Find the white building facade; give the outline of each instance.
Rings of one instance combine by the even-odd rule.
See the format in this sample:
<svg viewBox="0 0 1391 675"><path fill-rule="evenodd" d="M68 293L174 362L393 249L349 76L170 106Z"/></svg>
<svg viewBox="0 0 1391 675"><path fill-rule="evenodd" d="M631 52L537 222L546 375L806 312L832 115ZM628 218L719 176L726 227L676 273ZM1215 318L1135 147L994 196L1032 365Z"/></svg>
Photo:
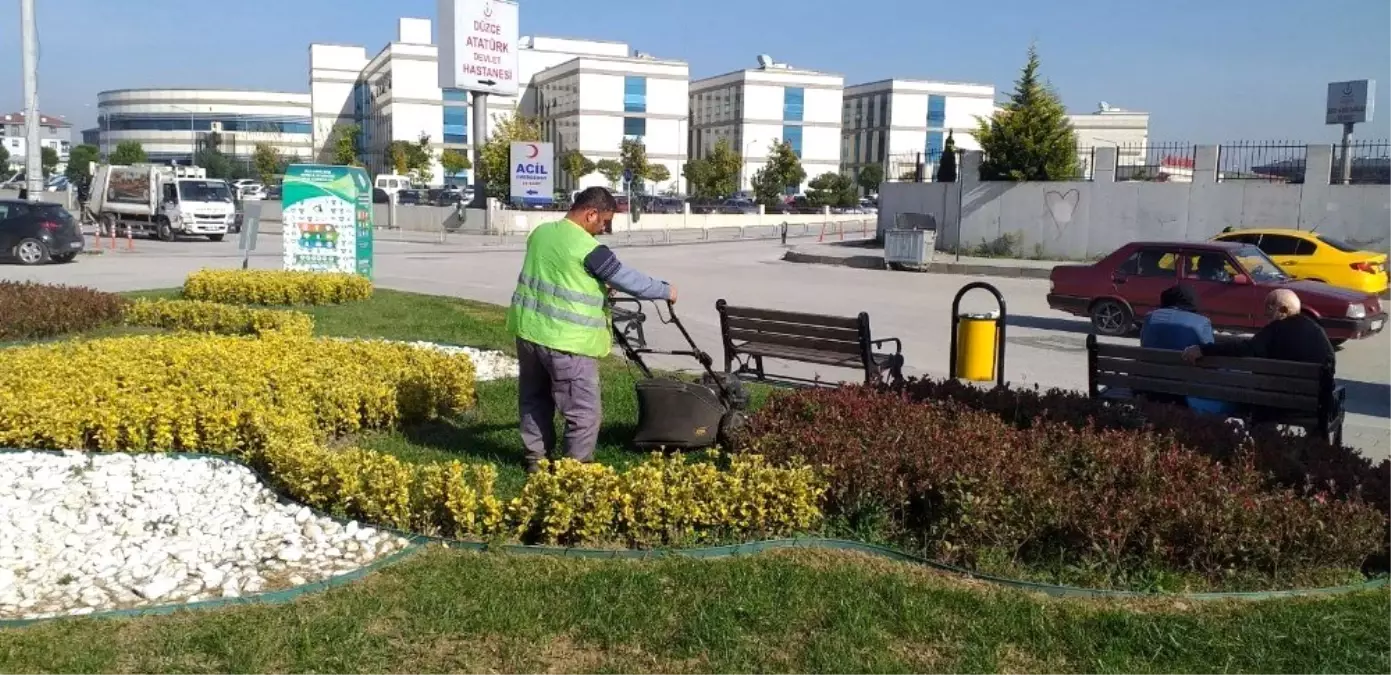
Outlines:
<svg viewBox="0 0 1391 675"><path fill-rule="evenodd" d="M100 92L98 96L98 146L102 155L107 156L122 142L135 142L141 145L150 161L188 163L197 152L206 148L215 133L217 150L240 162L250 162L257 144L266 143L287 160L305 160L312 156L312 141L309 94L298 93L239 90L170 88L166 89L125 89Z"/></svg>
<svg viewBox="0 0 1391 675"><path fill-rule="evenodd" d="M390 148L393 142L417 143L427 138L433 161L421 183L434 185L468 180L466 175L446 177L438 160L439 154L448 146L467 151L466 118L451 126L451 138L446 139L444 94L438 84L437 48L432 42L430 20L404 17L398 23L398 38L369 60L362 48L331 45L310 45L310 88L315 122L313 139L315 154L322 162L332 155L335 127L351 124L359 127L358 156L372 174L395 173ZM348 78L360 63L359 71L349 84ZM451 112L463 109L456 105L450 106Z"/></svg>
<svg viewBox="0 0 1391 675"><path fill-rule="evenodd" d="M648 181L644 188L647 193L681 193L682 167L687 159L689 69L686 63L643 57L616 57L581 56L534 74L521 105L534 105L544 141L553 143L557 158L569 150L577 150L592 161L619 160L622 141L635 140L644 144L648 164L664 166L668 175L664 181ZM578 179L562 175L563 187L573 190L600 184L623 190L623 185L612 185L597 172Z"/></svg>
<svg viewBox="0 0 1391 675"><path fill-rule="evenodd" d="M1085 114L1069 114L1068 118L1072 125L1077 139L1079 162L1084 176L1091 177L1093 150L1098 147L1117 147L1117 174L1126 174L1127 168L1148 165L1148 130L1149 114L1145 112L1123 110L1104 103L1099 104L1096 112Z"/></svg>
<svg viewBox="0 0 1391 675"><path fill-rule="evenodd" d="M877 165L883 167L886 180L898 180L915 171L919 162L924 164L925 180L931 180L948 137L953 138L958 150L979 150L974 134L978 118L988 118L993 113L995 88L991 85L899 79L891 79L845 87L842 114L841 158L843 171L854 178L864 166Z"/></svg>
<svg viewBox="0 0 1391 675"><path fill-rule="evenodd" d="M752 176L766 164L770 146L777 141L787 141L800 158L807 177L803 184L824 173L840 171L840 157L843 78L838 75L791 68L762 57L763 67L739 71L691 82L689 94L690 158L695 159L706 157L721 139L745 159L739 182L740 190L751 190Z"/></svg>
<svg viewBox="0 0 1391 675"><path fill-rule="evenodd" d="M22 167L27 160L27 127L25 114L21 112L0 114L0 147L4 148L8 155L7 163L0 164L0 171L5 171L11 166ZM66 165L72 145L71 138L72 125L61 117L40 114L39 119L39 139L40 147L53 149L58 157L60 167ZM10 178L7 174L2 178Z"/></svg>

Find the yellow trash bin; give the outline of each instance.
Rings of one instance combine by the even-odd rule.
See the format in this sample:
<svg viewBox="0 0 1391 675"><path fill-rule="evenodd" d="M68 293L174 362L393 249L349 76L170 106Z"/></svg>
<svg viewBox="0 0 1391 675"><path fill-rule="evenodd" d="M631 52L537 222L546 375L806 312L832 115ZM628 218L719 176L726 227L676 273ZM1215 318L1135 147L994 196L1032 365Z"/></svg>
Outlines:
<svg viewBox="0 0 1391 675"><path fill-rule="evenodd" d="M957 377L975 381L992 381L996 379L999 312L959 315L957 325L957 349L955 369Z"/></svg>

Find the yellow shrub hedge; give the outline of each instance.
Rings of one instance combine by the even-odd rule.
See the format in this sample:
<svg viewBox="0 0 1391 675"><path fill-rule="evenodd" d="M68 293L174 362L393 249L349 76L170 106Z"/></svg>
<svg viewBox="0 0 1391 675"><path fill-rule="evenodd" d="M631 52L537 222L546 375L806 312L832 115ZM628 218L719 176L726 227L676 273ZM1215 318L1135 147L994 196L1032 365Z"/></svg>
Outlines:
<svg viewBox="0 0 1391 675"><path fill-rule="evenodd" d="M530 476L521 495L504 504L494 493L496 471L491 465L467 465L459 462L413 465L391 456L359 449L331 450L309 442L274 444L264 452L265 467L287 493L308 505L343 516L423 533L460 538L488 538L509 533L530 542L571 545L618 542L647 546L697 541L717 537L782 536L815 527L822 519L818 503L826 485L811 467L772 468L759 456L733 456L724 470L711 461L688 462L680 456L654 456L622 473L609 466L561 460Z"/></svg>
<svg viewBox="0 0 1391 675"><path fill-rule="evenodd" d="M224 452L252 450L273 436L272 422L283 419L301 420L307 438L319 439L369 428L381 428L469 408L474 402L474 368L468 357L390 343L301 338L270 333L260 338L183 334L127 337L6 349L0 375L0 446L35 448L82 448L98 450L178 450Z"/></svg>
<svg viewBox="0 0 1391 675"><path fill-rule="evenodd" d="M258 335L274 331L289 336L310 337L314 327L313 317L305 313L291 310L260 309L196 300L140 299L126 306L124 320L127 325L215 333L227 335Z"/></svg>
<svg viewBox="0 0 1391 675"><path fill-rule="evenodd" d="M0 447L142 451L179 450L237 454L264 471L291 497L322 510L372 523L455 538L520 537L527 541L568 544L625 542L640 545L678 544L720 537L779 536L814 527L822 518L818 504L826 486L817 471L805 466L777 468L752 455L688 463L683 457L655 455L629 470L563 460L532 476L519 496L504 503L495 493L496 468L486 465L406 463L390 455L359 449L331 449L324 444L335 436L463 411L475 402L473 364L467 357L393 343L309 338L271 330L259 338L184 333L38 345L6 349L0 375Z"/></svg>
<svg viewBox="0 0 1391 675"><path fill-rule="evenodd" d="M354 274L340 273L270 270L205 269L193 273L188 276L183 287L183 298L191 300L200 300L230 304L271 305L312 305L335 304L371 298L373 287L368 279Z"/></svg>

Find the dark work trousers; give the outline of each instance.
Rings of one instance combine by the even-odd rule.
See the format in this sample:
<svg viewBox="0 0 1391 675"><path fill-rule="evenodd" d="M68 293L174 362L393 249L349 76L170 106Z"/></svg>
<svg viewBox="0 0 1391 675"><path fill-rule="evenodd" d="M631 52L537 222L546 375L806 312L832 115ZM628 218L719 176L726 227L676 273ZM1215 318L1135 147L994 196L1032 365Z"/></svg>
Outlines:
<svg viewBox="0 0 1391 675"><path fill-rule="evenodd" d="M581 461L591 461L601 424L601 403L598 361L591 357L562 352L518 338L516 342L519 364L519 392L520 430L528 463L539 462L556 449L554 416L558 408L565 421L564 456Z"/></svg>

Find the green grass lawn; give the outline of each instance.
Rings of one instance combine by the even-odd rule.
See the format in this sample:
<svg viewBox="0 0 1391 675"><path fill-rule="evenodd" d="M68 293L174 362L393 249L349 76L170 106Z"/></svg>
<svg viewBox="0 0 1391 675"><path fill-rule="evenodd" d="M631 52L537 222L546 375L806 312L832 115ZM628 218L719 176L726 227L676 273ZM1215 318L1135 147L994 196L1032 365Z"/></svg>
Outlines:
<svg viewBox="0 0 1391 675"><path fill-rule="evenodd" d="M728 560L597 561L467 553L435 549L343 588L278 606L258 606L122 620L74 619L0 632L0 672L438 672L453 671L550 672L1387 672L1387 591L1370 592L1328 600L1199 604L1157 600L1132 604L1052 600L974 586L953 578L848 554L778 553Z"/></svg>
<svg viewBox="0 0 1391 675"><path fill-rule="evenodd" d="M1391 651L1386 622L1391 592L1384 589L1323 599L1204 603L1158 599L1131 601L1058 600L1003 590L907 565L843 553L798 551L719 560L602 561L431 550L351 585L277 606L251 606L127 619L65 619L0 632L0 672L427 672L460 671L547 672L682 672L693 671L844 672L1070 671L1113 672L1387 672ZM378 290L371 301L312 309L319 334L433 341L514 351L502 323L502 308L455 299ZM478 408L462 418L355 439L361 445L417 462L456 458L498 464L502 492L516 491L524 480L513 380L481 384ZM641 457L626 447L636 415L632 387L636 373L616 358L603 363L604 423L598 458L622 466Z"/></svg>

